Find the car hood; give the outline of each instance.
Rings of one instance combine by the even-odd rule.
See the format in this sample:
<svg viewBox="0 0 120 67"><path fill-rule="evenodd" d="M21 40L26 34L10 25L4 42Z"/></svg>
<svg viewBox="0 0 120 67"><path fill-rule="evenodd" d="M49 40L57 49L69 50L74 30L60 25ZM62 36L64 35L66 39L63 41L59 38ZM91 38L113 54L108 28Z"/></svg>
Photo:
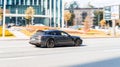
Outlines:
<svg viewBox="0 0 120 67"><path fill-rule="evenodd" d="M73 38L81 38L78 36L70 36Z"/></svg>

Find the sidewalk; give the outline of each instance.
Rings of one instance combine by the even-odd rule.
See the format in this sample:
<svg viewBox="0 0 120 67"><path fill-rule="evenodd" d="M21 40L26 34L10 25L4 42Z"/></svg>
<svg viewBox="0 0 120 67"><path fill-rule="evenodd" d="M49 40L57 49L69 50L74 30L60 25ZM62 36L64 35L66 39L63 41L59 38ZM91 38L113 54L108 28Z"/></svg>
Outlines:
<svg viewBox="0 0 120 67"><path fill-rule="evenodd" d="M13 27L7 30L11 31L10 32L14 34L16 38L28 38L28 36L27 36L21 32L20 33L20 28L15 28Z"/></svg>
<svg viewBox="0 0 120 67"><path fill-rule="evenodd" d="M89 34L90 35L86 34L71 34L69 35L79 36L84 39L85 37L85 39L88 38L118 38L118 36L116 37L110 36L112 35L108 35L98 34L100 35L96 34L93 35ZM0 40L4 41L2 40L10 40L8 41L13 40L29 40L30 37L25 37L27 36L23 37L24 36L20 37L3 37L5 38L1 37Z"/></svg>
<svg viewBox="0 0 120 67"><path fill-rule="evenodd" d="M106 29L92 29L86 33L81 33L84 32L80 30L68 29L62 29L72 35L79 36L82 38L116 38L120 37L120 30L116 30L116 36L113 35L111 31L112 30Z"/></svg>
<svg viewBox="0 0 120 67"><path fill-rule="evenodd" d="M70 35L79 36L82 38L116 38L120 37L120 30L119 32L118 31L116 36L110 35L112 34L108 34L107 35L106 30L99 30L91 31L87 33L84 34L80 32L82 31L78 30L66 29L65 29L60 29L63 30L69 33ZM21 32L20 33L20 28L10 28L12 29L7 29L15 35L15 37L3 37L5 38L1 37L0 36L0 40L29 40L29 38L31 37L27 36ZM101 31L102 31L102 32L101 33ZM119 35L118 34L119 33Z"/></svg>
<svg viewBox="0 0 120 67"><path fill-rule="evenodd" d="M0 37L0 41L9 40L29 40L29 38L23 38L11 37Z"/></svg>
<svg viewBox="0 0 120 67"><path fill-rule="evenodd" d="M19 28L15 28L14 27L7 29L16 36L14 37L0 37L0 40L28 40L30 38L27 36L21 32L20 33L20 29Z"/></svg>

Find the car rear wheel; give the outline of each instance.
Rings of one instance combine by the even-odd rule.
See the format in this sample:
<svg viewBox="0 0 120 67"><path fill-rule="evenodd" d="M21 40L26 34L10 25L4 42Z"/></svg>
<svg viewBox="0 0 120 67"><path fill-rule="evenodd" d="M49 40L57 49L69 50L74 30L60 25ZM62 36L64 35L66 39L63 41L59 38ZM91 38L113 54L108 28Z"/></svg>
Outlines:
<svg viewBox="0 0 120 67"><path fill-rule="evenodd" d="M36 47L40 47L40 45L35 45Z"/></svg>
<svg viewBox="0 0 120 67"><path fill-rule="evenodd" d="M80 39L76 39L75 42L75 46L80 46L82 43Z"/></svg>
<svg viewBox="0 0 120 67"><path fill-rule="evenodd" d="M55 44L54 40L53 39L49 39L46 44L46 47L49 48L53 48Z"/></svg>
<svg viewBox="0 0 120 67"><path fill-rule="evenodd" d="M41 48L45 48L46 46L43 44L40 45Z"/></svg>

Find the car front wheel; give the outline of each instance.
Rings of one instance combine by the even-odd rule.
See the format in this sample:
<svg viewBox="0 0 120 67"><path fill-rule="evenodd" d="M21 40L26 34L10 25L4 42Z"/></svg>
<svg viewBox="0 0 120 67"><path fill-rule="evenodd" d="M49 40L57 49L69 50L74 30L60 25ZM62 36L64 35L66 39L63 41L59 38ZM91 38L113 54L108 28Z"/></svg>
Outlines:
<svg viewBox="0 0 120 67"><path fill-rule="evenodd" d="M75 46L80 46L81 44L81 40L80 39L76 39L75 42Z"/></svg>

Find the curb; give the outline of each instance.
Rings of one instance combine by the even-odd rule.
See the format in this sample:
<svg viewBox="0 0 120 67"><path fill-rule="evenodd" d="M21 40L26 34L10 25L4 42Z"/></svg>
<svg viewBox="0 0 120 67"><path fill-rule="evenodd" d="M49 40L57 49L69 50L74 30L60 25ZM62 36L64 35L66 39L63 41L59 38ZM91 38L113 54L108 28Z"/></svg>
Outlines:
<svg viewBox="0 0 120 67"><path fill-rule="evenodd" d="M0 41L7 41L18 40L18 41L21 40L19 41L24 40L29 40L29 38L0 38ZM120 37L81 37L82 39L86 39L97 38L120 38Z"/></svg>
<svg viewBox="0 0 120 67"><path fill-rule="evenodd" d="M82 37L80 38L86 39L97 38L120 38L120 37Z"/></svg>
<svg viewBox="0 0 120 67"><path fill-rule="evenodd" d="M0 41L5 41L8 40L6 41L18 40L29 40L29 38L0 38Z"/></svg>

